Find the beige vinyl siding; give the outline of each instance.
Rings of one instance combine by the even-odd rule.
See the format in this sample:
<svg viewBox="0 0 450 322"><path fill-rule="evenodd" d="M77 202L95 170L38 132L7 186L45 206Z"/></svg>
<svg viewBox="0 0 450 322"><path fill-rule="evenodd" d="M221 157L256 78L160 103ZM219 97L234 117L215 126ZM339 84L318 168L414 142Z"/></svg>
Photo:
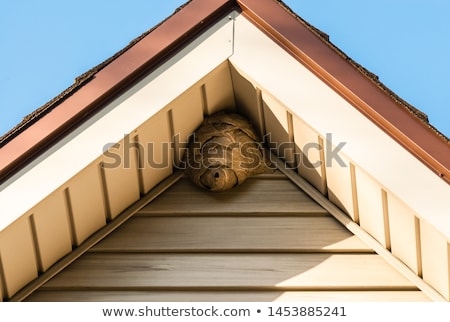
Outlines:
<svg viewBox="0 0 450 322"><path fill-rule="evenodd" d="M6 299L11 296L24 286L31 280L38 276L38 268L36 252L32 235L31 223L29 217L18 221L12 226L8 227L0 233L0 258L2 282L3 291L3 295Z"/></svg>
<svg viewBox="0 0 450 322"><path fill-rule="evenodd" d="M363 171L357 167L356 170L356 176L357 198L360 226L380 242L385 248L390 249L389 228L388 223L387 213L385 213L383 198L383 193L381 185Z"/></svg>
<svg viewBox="0 0 450 322"><path fill-rule="evenodd" d="M230 214L215 214L211 213L206 215L190 214L181 214L182 217L165 215L151 216L137 215L129 220L126 225L120 228L116 238L107 238L91 250L97 252L105 252L124 251L143 252L147 250L154 252L188 252L192 251L207 252L211 251L226 252L238 252L255 251L260 252L283 251L298 253L307 252L341 252L349 250L353 252L370 252L369 248L356 237L351 235L335 220L327 216L300 216L296 214L284 215L286 214L268 215L264 217L261 213L236 215Z"/></svg>
<svg viewBox="0 0 450 322"><path fill-rule="evenodd" d="M136 144L139 150L139 166L141 190L141 194L146 194L160 182L171 174L173 170L171 166L167 166L173 164L173 154L169 149L169 145L172 141L172 136L170 126L161 126L169 124L169 113L159 113L146 122L135 131Z"/></svg>
<svg viewBox="0 0 450 322"><path fill-rule="evenodd" d="M419 219L415 216L413 211L389 192L387 196L389 219L391 250L393 254L399 258L409 266L417 275L422 276L422 261L420 239L420 224Z"/></svg>
<svg viewBox="0 0 450 322"><path fill-rule="evenodd" d="M109 159L106 155L100 164L100 168L102 176L102 180L105 188L105 196L107 200L107 219L112 220L131 204L137 201L140 197L138 170L138 160L137 151L134 149L126 149L122 140L118 145L109 149L110 153L115 155L114 160L107 160ZM134 141L134 137L127 137L126 140ZM116 162L118 160L121 162Z"/></svg>
<svg viewBox="0 0 450 322"><path fill-rule="evenodd" d="M39 301L46 302L44 301L52 302L56 298L66 299L77 302L99 301L122 302L122 301L139 302L231 302L275 302L279 301L284 302L303 302L307 301L318 302L383 302L387 301L400 302L408 301L415 302L420 302L427 301L422 292L414 291L340 291L332 292L302 291L205 291L201 292L191 291L160 291L156 292L140 291L128 291L125 298L121 292L88 291L84 290L74 290L70 291L48 291L39 293Z"/></svg>
<svg viewBox="0 0 450 322"><path fill-rule="evenodd" d="M249 179L239 187L223 193L212 193L201 190L183 178L64 270L45 284L26 300L32 301L221 301L330 300L343 301L347 300L420 301L429 300L417 287L395 270L369 247L345 228L284 176L277 173L272 175L263 175Z"/></svg>
<svg viewBox="0 0 450 322"><path fill-rule="evenodd" d="M37 206L33 210L30 216L30 221L37 255L37 263L39 272L45 271L54 263L72 250L72 238L68 223L69 217L64 194L60 190L45 199ZM48 223L52 223L50 226Z"/></svg>
<svg viewBox="0 0 450 322"><path fill-rule="evenodd" d="M320 136L298 117L294 115L293 120L293 139L295 143L296 162L298 166L298 174L304 178L320 191L323 195L327 194L326 170L327 166L323 164L324 152L323 141Z"/></svg>
<svg viewBox="0 0 450 322"><path fill-rule="evenodd" d="M444 236L443 236L434 228L425 221L420 221L420 239L422 252L423 266L423 279L445 296L447 300L450 300L450 245Z"/></svg>
<svg viewBox="0 0 450 322"><path fill-rule="evenodd" d="M66 198L66 205L70 218L69 222L72 230L74 246L78 246L96 231L106 224L106 218L104 194L102 188L100 172L100 167L93 165L86 168L70 180L63 188Z"/></svg>

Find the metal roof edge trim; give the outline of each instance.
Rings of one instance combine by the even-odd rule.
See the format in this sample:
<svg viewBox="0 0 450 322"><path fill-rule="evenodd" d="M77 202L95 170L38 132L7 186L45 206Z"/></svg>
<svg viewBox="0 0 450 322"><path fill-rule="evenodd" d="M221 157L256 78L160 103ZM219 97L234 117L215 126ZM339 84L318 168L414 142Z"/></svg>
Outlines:
<svg viewBox="0 0 450 322"><path fill-rule="evenodd" d="M363 71L349 58L328 41L327 37L313 30L297 16L280 0L237 0L243 15L281 46L295 58L340 94L364 115L400 144L446 182L450 185L450 141L427 122L426 115L396 98L382 86Z"/></svg>
<svg viewBox="0 0 450 322"><path fill-rule="evenodd" d="M234 0L191 0L177 10L174 14L144 35L139 37L128 47L91 70L94 72L88 77L80 75L78 86L73 85L55 99L49 102L57 105L48 112L44 113L38 120L22 125L24 128L0 148L0 184L4 182L20 169L74 129L81 123L100 110L111 99L165 61L172 53L176 52L203 30L234 9L238 9Z"/></svg>

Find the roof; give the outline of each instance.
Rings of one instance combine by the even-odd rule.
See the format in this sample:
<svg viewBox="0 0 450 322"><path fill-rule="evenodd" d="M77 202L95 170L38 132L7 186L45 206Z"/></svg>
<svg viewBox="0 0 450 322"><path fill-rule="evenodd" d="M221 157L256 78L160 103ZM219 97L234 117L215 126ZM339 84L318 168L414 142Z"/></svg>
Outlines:
<svg viewBox="0 0 450 322"><path fill-rule="evenodd" d="M114 57L79 79L79 83L37 112L34 121L26 122L6 139L0 151L1 210L0 225L0 290L7 298L36 277L61 268L56 264L62 257L80 253L84 242L91 239L95 232L115 225L127 212L140 206L175 170L183 143L201 122L205 116L229 107L249 117L262 135L272 134L269 147L296 170L290 178L295 181L305 177L309 184L301 188L322 200L343 219L347 228L357 226L367 231L374 249L391 257L417 279L423 279L449 300L450 296L450 251L449 180L450 158L448 140L429 125L424 115L388 91L377 79L335 48L324 35L293 14L282 3L272 0L192 0L175 14ZM108 168L108 152L125 153L125 147L140 143L161 143L161 150L149 150L152 146L146 146L131 155L132 166ZM140 153L161 156L164 143L166 148L176 147L167 157L170 165L162 169L153 166L143 167ZM320 167L312 169L307 163L322 162ZM424 189L433 189L433 195L424 193Z"/></svg>
<svg viewBox="0 0 450 322"><path fill-rule="evenodd" d="M169 52L183 46L203 28L213 22L228 9L232 7L243 10L243 14L258 24L293 55L304 62L311 60L329 73L328 77L335 78L352 92L348 100L354 100L356 95L368 104L361 112L370 118L446 181L450 182L450 140L430 124L425 114L402 99L379 81L378 77L354 61L330 42L328 36L302 19L281 1L262 1L248 0L236 1L214 0L206 4L199 1L189 2L174 11L181 13L172 19L168 18L133 41L121 51L76 79L74 84L52 100L29 115L18 125L0 138L0 182L2 182L28 162L91 115L99 110L108 99L107 93L124 89L131 83L166 59ZM67 100L80 90L84 91L88 86L96 88L96 94L78 102L76 109ZM133 54L150 43L159 45L150 53L140 57ZM114 79L106 82L99 91L97 79L108 73L114 73ZM273 10L280 12L279 7L295 19L279 20L280 15L270 15ZM130 65L124 74L115 75L114 66L125 63ZM172 38L159 39L159 35L169 29ZM361 76L370 81L379 91L361 80ZM58 116L45 118L53 109ZM197 19L189 20L193 10ZM305 29L298 29L298 21ZM95 77L97 82L91 82ZM341 59L337 59L336 52Z"/></svg>

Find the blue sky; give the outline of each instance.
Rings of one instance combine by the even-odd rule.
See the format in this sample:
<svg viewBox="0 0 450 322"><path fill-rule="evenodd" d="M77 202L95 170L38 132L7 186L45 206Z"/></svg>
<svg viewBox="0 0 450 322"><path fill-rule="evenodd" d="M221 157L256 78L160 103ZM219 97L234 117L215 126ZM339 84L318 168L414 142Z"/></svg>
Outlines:
<svg viewBox="0 0 450 322"><path fill-rule="evenodd" d="M72 84L75 78L106 59L125 46L133 39L152 27L171 14L184 0L151 1L147 0L85 0L71 1L43 0L39 1L27 0L8 1L0 3L0 135L8 131L25 116L57 95ZM382 0L372 1L350 0L285 0L286 4L306 20L329 35L332 42L353 59L380 77L381 81L408 102L428 114L431 123L450 138L450 58L450 0Z"/></svg>

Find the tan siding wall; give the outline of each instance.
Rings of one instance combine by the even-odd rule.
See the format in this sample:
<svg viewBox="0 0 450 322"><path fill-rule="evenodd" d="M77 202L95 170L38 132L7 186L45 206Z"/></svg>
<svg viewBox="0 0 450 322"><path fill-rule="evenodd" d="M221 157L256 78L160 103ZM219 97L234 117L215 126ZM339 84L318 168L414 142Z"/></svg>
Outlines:
<svg viewBox="0 0 450 322"><path fill-rule="evenodd" d="M270 135L269 147L278 157L283 159L288 164L294 168L296 165L296 161L294 155L294 146L292 128L291 130L288 111L272 97L263 93L262 98L263 99L265 127L266 133Z"/></svg>
<svg viewBox="0 0 450 322"><path fill-rule="evenodd" d="M173 152L171 146L172 140L170 130L168 113L164 112L160 112L140 127L137 132L138 142L142 147L139 158L139 167L142 184L142 189L141 193L147 193L161 181L172 173L173 157Z"/></svg>
<svg viewBox="0 0 450 322"><path fill-rule="evenodd" d="M233 87L230 70L229 62L225 62L213 71L205 78L200 82L204 88L204 109L207 115L210 115L223 109L234 110L235 108L235 103Z"/></svg>
<svg viewBox="0 0 450 322"><path fill-rule="evenodd" d="M450 249L448 241L435 230L434 228L424 221L420 221L420 234L422 251L423 279L427 282L442 294L446 299L450 301Z"/></svg>
<svg viewBox="0 0 450 322"><path fill-rule="evenodd" d="M85 254L29 297L29 301L110 301L233 301L322 300L335 301L374 300L424 301L430 300L411 283L358 238L354 236L289 180L280 174L253 177L234 189L221 193L210 193L198 188L183 178Z"/></svg>
<svg viewBox="0 0 450 322"><path fill-rule="evenodd" d="M247 80L236 70L234 66L230 65L231 75L236 103L237 111L251 119L255 128L259 133L261 137L265 134L265 125L263 111L261 92L256 89L254 85Z"/></svg>
<svg viewBox="0 0 450 322"><path fill-rule="evenodd" d="M4 286L5 294L3 295L7 298L11 296L30 281L38 276L38 269L34 243L29 218L25 218L17 221L0 233L0 255L5 285Z"/></svg>
<svg viewBox="0 0 450 322"><path fill-rule="evenodd" d="M388 207L390 232L391 248L392 253L408 265L417 275L422 276L422 264L420 240L419 221L411 209L391 194L388 194Z"/></svg>
<svg viewBox="0 0 450 322"><path fill-rule="evenodd" d="M355 222L359 223L359 214L357 204L357 197L354 192L356 189L356 185L353 178L354 172L352 174L352 165L348 159L344 155L340 154L340 159L344 162L345 166L326 166L326 171L328 198L351 217Z"/></svg>
<svg viewBox="0 0 450 322"><path fill-rule="evenodd" d="M386 248L390 248L389 234L387 222L383 205L383 194L381 185L360 169L356 167L356 180L358 203L360 225L375 238Z"/></svg>
<svg viewBox="0 0 450 322"><path fill-rule="evenodd" d="M106 224L106 216L103 192L102 187L100 171L99 167L92 165L82 170L78 175L73 178L64 186L67 196L68 207L70 210L71 221L73 232L74 246L78 246L92 234Z"/></svg>
<svg viewBox="0 0 450 322"><path fill-rule="evenodd" d="M4 291L4 287L3 283L4 285L3 279L4 281L3 272L1 266L2 266L1 263L1 257L0 260L0 302L3 302L4 301L4 297L3 295Z"/></svg>
<svg viewBox="0 0 450 322"><path fill-rule="evenodd" d="M45 199L31 211L32 215L30 217L31 222L35 239L35 245L37 252L38 268L41 273L46 270L58 260L72 250L72 239L68 221L69 215L68 215L65 201L63 191L58 191Z"/></svg>
<svg viewBox="0 0 450 322"><path fill-rule="evenodd" d="M293 118L294 139L295 145L295 153L297 154L298 170L299 175L303 177L324 195L327 193L326 178L324 159L324 152L322 142L319 137L318 134L299 118L295 116Z"/></svg>
<svg viewBox="0 0 450 322"><path fill-rule="evenodd" d="M124 149L124 144L120 144L119 148L109 150L121 161L117 164L112 165L109 160L107 166L105 161L100 164L107 198L107 211L108 219L112 220L131 204L139 199L140 195L139 186L137 157L135 149Z"/></svg>
<svg viewBox="0 0 450 322"><path fill-rule="evenodd" d="M176 152L175 156L179 158L175 160L178 165L182 157L181 149L185 148L189 137L197 127L198 128L202 121L204 116L203 111L203 101L201 87L194 87L181 95L177 98L169 105L171 113L172 131L172 135L178 136L179 142L176 142Z"/></svg>

